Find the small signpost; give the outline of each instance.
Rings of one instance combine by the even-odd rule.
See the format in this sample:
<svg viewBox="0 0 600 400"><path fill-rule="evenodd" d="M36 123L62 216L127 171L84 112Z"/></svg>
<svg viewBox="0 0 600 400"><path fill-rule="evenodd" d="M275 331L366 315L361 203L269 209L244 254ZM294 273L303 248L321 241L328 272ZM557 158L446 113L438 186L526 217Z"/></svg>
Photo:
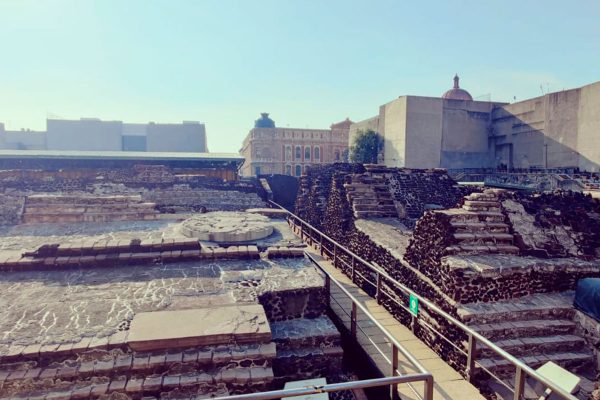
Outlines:
<svg viewBox="0 0 600 400"><path fill-rule="evenodd" d="M418 316L418 312L419 304L418 298L412 294L410 294L409 301L409 309L412 315L416 316L414 317Z"/></svg>

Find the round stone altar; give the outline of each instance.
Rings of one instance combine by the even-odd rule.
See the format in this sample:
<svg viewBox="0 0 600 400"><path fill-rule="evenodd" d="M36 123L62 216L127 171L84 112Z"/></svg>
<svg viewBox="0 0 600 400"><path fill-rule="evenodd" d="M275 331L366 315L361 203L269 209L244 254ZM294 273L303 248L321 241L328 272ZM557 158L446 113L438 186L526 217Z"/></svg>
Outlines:
<svg viewBox="0 0 600 400"><path fill-rule="evenodd" d="M258 214L242 212L211 212L194 216L182 222L179 227L180 232L185 236L205 241L222 242L240 242L261 239L267 237L273 233L273 227L268 217Z"/></svg>

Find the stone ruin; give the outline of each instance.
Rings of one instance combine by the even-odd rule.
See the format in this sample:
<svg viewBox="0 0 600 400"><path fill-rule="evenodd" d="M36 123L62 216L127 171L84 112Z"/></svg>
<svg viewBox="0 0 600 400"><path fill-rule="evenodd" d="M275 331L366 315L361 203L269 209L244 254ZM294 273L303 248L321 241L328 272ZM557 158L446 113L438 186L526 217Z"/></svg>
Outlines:
<svg viewBox="0 0 600 400"><path fill-rule="evenodd" d="M185 220L180 224L179 229L184 236L196 238L203 241L222 242L238 242L251 241L264 238L270 236L273 232L273 227L269 222L269 218L260 214L237 212L212 212L204 214L197 215Z"/></svg>
<svg viewBox="0 0 600 400"><path fill-rule="evenodd" d="M304 256L304 245L290 230L281 212L265 209L256 189L249 190L244 182L188 186L189 195L176 210L161 209L160 194L168 198L179 189L160 181L171 176L162 168L157 179L142 169L134 188L131 177L121 177L128 182L95 183L76 180L66 189L63 182L27 183L27 188L5 185L5 198L21 200L21 206L3 202L4 221L11 224L0 228L0 366L0 399L196 399L277 389L286 381L326 377L330 383L356 378L344 365L340 333L326 314L326 289L322 277ZM251 212L213 211L223 199L225 209L253 208ZM196 207L206 207L209 212L194 215L181 222ZM179 217L168 216L172 212L186 212ZM344 398L353 398L351 392L345 392Z"/></svg>
<svg viewBox="0 0 600 400"><path fill-rule="evenodd" d="M184 169L175 169L165 166L139 164L132 169L84 168L52 171L48 170L0 170L0 225L10 225L22 222L126 221L155 219L157 214L179 214L210 211L238 211L265 206L266 194L257 181L226 181L214 177L198 175Z"/></svg>
<svg viewBox="0 0 600 400"><path fill-rule="evenodd" d="M600 203L589 196L570 192L535 194L515 193L503 190L460 187L442 170L410 170L367 165L332 165L310 170L301 180L295 211L299 216L362 257L383 269L393 277L457 317L533 368L551 360L583 377L583 397L592 390L598 351L594 344L600 343L600 325L572 307L577 280L587 277L600 277ZM425 326L419 326L416 334L459 371L464 371L466 358ZM501 377L511 378L515 371L490 351L481 349L477 361ZM467 337L423 306L423 317L456 343L467 344ZM482 370L476 373L482 390L491 396L498 389ZM404 325L410 325L410 314L390 301L386 306ZM357 282L368 293L374 294L376 288L357 274ZM384 281L381 290L395 297L394 287ZM371 272L361 269L360 273L369 278Z"/></svg>

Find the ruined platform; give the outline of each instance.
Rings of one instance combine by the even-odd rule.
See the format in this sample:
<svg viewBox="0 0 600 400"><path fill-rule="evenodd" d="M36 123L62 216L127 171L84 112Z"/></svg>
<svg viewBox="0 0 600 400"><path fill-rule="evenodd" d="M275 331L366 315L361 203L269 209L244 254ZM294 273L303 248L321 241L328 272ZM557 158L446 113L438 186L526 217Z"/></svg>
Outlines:
<svg viewBox="0 0 600 400"><path fill-rule="evenodd" d="M203 346L220 344L271 341L271 331L263 307L257 304L241 304L224 307L215 306L205 308L171 311L160 311L140 313L135 316L131 322L127 343L134 351L147 351L183 347Z"/></svg>

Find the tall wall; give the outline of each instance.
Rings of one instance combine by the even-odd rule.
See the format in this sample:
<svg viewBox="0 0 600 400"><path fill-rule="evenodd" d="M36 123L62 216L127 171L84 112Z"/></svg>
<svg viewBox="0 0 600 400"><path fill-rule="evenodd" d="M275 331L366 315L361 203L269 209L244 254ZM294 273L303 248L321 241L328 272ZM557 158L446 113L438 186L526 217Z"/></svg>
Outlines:
<svg viewBox="0 0 600 400"><path fill-rule="evenodd" d="M600 82L594 84L585 86L580 89L580 95L578 115L578 125L577 150L580 154L579 161L579 167L581 170L594 171L600 171Z"/></svg>
<svg viewBox="0 0 600 400"><path fill-rule="evenodd" d="M104 121L97 119L66 120L48 119L46 132L18 131L5 131L3 124L0 130L0 149L23 150L57 150L86 151L140 151L163 152L208 152L205 125L198 122L184 122L180 124L132 124L119 121Z"/></svg>
<svg viewBox="0 0 600 400"><path fill-rule="evenodd" d="M384 137L384 162L386 166L424 169L441 167L448 168L479 168L488 166L490 162L488 133L491 119L490 114L494 103L469 101L449 100L438 98L414 96L404 96L380 107L379 128Z"/></svg>
<svg viewBox="0 0 600 400"><path fill-rule="evenodd" d="M120 151L122 148L122 136L121 138L122 125L122 121L104 121L87 119L77 120L57 120L47 119L47 131L46 135L47 149L54 150L107 151Z"/></svg>
<svg viewBox="0 0 600 400"><path fill-rule="evenodd" d="M384 162L387 167L406 167L406 142L407 120L407 97L401 97L380 107L380 127L384 142Z"/></svg>
<svg viewBox="0 0 600 400"><path fill-rule="evenodd" d="M583 170L594 171L600 170L600 144L598 140L600 132L600 82L579 88L547 94L543 96L499 107L493 111L493 123L492 132L495 145L493 156L497 163L501 161L508 166L511 160L513 168L570 168L578 167ZM510 156L512 151L512 161Z"/></svg>
<svg viewBox="0 0 600 400"><path fill-rule="evenodd" d="M147 151L198 152L207 152L205 125L197 122L185 122L181 124L161 124L151 123L146 126L147 138Z"/></svg>
<svg viewBox="0 0 600 400"><path fill-rule="evenodd" d="M478 168L491 166L489 135L491 120L491 113L494 103L469 101L444 101L442 136L442 149L440 166L446 168Z"/></svg>
<svg viewBox="0 0 600 400"><path fill-rule="evenodd" d="M440 163L442 135L444 100L435 98L408 96L406 122L405 166L409 168L422 168L422 169L439 167Z"/></svg>

